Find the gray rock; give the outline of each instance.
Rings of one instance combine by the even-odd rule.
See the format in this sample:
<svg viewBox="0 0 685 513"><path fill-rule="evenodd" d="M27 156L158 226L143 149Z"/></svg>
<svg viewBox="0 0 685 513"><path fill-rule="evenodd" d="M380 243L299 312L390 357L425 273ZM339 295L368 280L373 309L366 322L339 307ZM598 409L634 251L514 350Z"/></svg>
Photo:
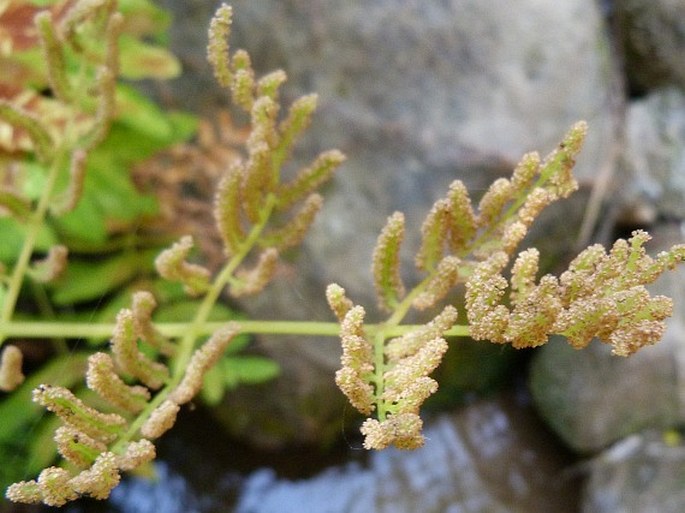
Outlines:
<svg viewBox="0 0 685 513"><path fill-rule="evenodd" d="M680 0L614 0L614 5L626 61L626 71L634 89L645 91L668 84L673 84L685 89L685 4Z"/></svg>
<svg viewBox="0 0 685 513"><path fill-rule="evenodd" d="M621 358L611 355L608 347L595 341L583 351L575 351L561 338L553 340L536 354L531 367L530 386L534 400L542 416L567 444L574 449L583 452L595 452L622 438L650 427L667 428L685 421L685 401L682 377L685 371L685 270L671 271L651 287L652 293L668 295L674 299L674 316L670 319L664 339L654 346L642 349L630 358ZM655 253L683 240L683 234L676 228L669 230L658 230L648 250Z"/></svg>
<svg viewBox="0 0 685 513"><path fill-rule="evenodd" d="M624 189L624 202L631 208L644 202L658 215L672 219L685 219L685 93L677 88L666 88L654 92L643 99L631 103L627 112L626 127L626 143L620 162L622 176L630 177L630 187Z"/></svg>
<svg viewBox="0 0 685 513"><path fill-rule="evenodd" d="M644 512L679 513L685 510L685 488L681 485L685 480L685 447L681 441L666 442L662 433L652 431L633 435L621 441L592 460L588 466L589 476L584 488L582 504L582 513L640 513Z"/></svg>

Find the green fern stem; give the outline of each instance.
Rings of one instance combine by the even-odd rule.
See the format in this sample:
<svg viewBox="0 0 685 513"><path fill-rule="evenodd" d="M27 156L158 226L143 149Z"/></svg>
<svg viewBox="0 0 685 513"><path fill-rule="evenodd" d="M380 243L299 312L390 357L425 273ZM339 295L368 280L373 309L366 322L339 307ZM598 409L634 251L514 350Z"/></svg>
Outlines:
<svg viewBox="0 0 685 513"><path fill-rule="evenodd" d="M45 339L54 337L71 339L92 338L105 338L110 337L115 327L113 323L99 323L91 324L71 322L47 321L10 321L4 327L4 332L8 338ZM241 334L262 335L289 335L339 337L340 324L336 322L288 321L250 320L238 321ZM420 325L404 325L388 326L387 323L377 324L369 324L363 326L372 335L382 330L387 337L397 337L418 329ZM155 328L163 335L170 338L181 337L190 330L191 322L178 322L174 323L155 323ZM227 323L224 321L213 321L204 323L197 331L198 336L210 335ZM468 325L458 325L446 332L446 336L464 337L469 335Z"/></svg>
<svg viewBox="0 0 685 513"><path fill-rule="evenodd" d="M26 234L21 250L9 280L9 284L0 315L0 347L9 335L5 329L12 318L25 276L27 272L40 230L44 224L52 195L60 172L67 153L63 148L56 155L50 166L43 189L36 208L28 220Z"/></svg>
<svg viewBox="0 0 685 513"><path fill-rule="evenodd" d="M415 299L423 293L434 277L435 269L427 277L418 284L399 302L393 307L393 312L385 322L377 325L370 324L364 326L365 330L373 336L374 356L374 371L371 380L375 387L374 395L377 417L380 422L386 420L388 414L392 413L389 403L383 399L385 379L384 374L387 369L385 353L385 344L388 339L406 334L419 327L417 326L401 325L402 320L406 317ZM454 326L449 332L445 333L446 336L468 336L468 326Z"/></svg>
<svg viewBox="0 0 685 513"><path fill-rule="evenodd" d="M374 403L377 409L376 413L378 420L382 422L386 419L388 412L386 407L387 402L383 400L385 386L384 374L386 370L385 351L385 341L389 336L385 329L379 329L373 337L374 353L374 369L371 381L374 386Z"/></svg>
<svg viewBox="0 0 685 513"><path fill-rule="evenodd" d="M236 270L256 244L270 218L276 203L276 197L271 193L266 199L259 222L255 224L243 243L217 276L208 292L206 293L189 329L181 340L178 355L174 363L172 382L173 386L180 381L194 349L196 341L201 335L200 333L202 326L206 324L212 309L218 300L221 293L234 276Z"/></svg>

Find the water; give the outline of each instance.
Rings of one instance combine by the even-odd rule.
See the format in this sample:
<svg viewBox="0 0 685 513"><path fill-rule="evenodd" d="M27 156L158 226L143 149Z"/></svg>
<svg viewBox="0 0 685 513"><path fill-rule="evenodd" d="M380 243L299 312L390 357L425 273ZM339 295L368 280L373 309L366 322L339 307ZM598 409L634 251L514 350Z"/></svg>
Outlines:
<svg viewBox="0 0 685 513"><path fill-rule="evenodd" d="M222 437L216 425L201 412L189 412L179 426L160 443L160 457L155 464L158 479L128 478L116 489L107 503L84 502L68 507L69 513L94 512L121 513L230 513L346 513L365 512L481 513L542 512L571 513L577 511L578 482L569 479L570 459L534 416L525 400L510 394L498 399L477 402L454 413L438 415L426 421L427 444L421 450L409 452L393 450L369 453L359 448L360 442L350 433L347 444L332 453L324 454L310 450L294 450L277 454L255 452Z"/></svg>

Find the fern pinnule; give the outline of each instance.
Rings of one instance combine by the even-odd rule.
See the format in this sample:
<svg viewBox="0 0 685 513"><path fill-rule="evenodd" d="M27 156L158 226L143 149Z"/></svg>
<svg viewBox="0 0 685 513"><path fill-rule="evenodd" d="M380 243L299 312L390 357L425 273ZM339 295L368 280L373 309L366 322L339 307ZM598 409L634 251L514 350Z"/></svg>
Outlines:
<svg viewBox="0 0 685 513"><path fill-rule="evenodd" d="M317 193L312 193L304 200L299 208L282 226L273 228L266 231L259 242L260 246L272 247L281 252L289 248L296 247L303 241L317 214L321 209L323 205L323 199L321 195Z"/></svg>
<svg viewBox="0 0 685 513"><path fill-rule="evenodd" d="M400 272L400 247L404 237L404 214L395 211L388 219L377 240L372 257L372 273L379 307L384 310L391 311L404 295L405 291Z"/></svg>
<svg viewBox="0 0 685 513"><path fill-rule="evenodd" d="M435 202L431 208L422 225L421 230L421 244L415 258L415 263L418 269L426 271L433 271L444 255L445 246L448 236L449 226L450 204L448 200L444 199Z"/></svg>
<svg viewBox="0 0 685 513"><path fill-rule="evenodd" d="M279 256L278 249L271 247L267 247L259 255L257 263L250 269L241 268L236 274L230 285L229 293L233 297L238 297L257 294L262 291L274 276Z"/></svg>
<svg viewBox="0 0 685 513"><path fill-rule="evenodd" d="M148 387L154 390L163 386L169 380L169 370L166 365L153 360L141 352L138 346L139 335L136 329L133 312L129 309L121 309L117 315L115 326L111 341L111 349L116 363L119 369L142 382Z"/></svg>
<svg viewBox="0 0 685 513"><path fill-rule="evenodd" d="M14 390L24 381L25 377L22 371L23 359L23 355L21 351L17 346L11 345L6 345L0 355L0 390L7 392Z"/></svg>
<svg viewBox="0 0 685 513"><path fill-rule="evenodd" d="M467 190L463 182L459 180L455 180L450 184L447 197L450 206L449 211L449 236L448 240L451 253L458 256L463 254L469 243L473 238L477 230L477 224L471 200Z"/></svg>
<svg viewBox="0 0 685 513"><path fill-rule="evenodd" d="M68 425L61 425L55 432L54 438L59 454L66 460L79 469L83 469L92 465L100 454L107 450L107 445L101 441L91 437L83 432Z"/></svg>
<svg viewBox="0 0 685 513"><path fill-rule="evenodd" d="M345 289L334 283L328 285L326 289L326 297L328 305L341 323L349 311L354 307L354 303L346 296Z"/></svg>
<svg viewBox="0 0 685 513"><path fill-rule="evenodd" d="M444 299L458 282L460 277L461 260L457 257L452 255L447 255L439 261L435 270L429 277L419 294L415 296L411 303L413 307L419 310L425 310L434 306Z"/></svg>
<svg viewBox="0 0 685 513"><path fill-rule="evenodd" d="M97 440L108 443L116 439L118 435L122 434L127 422L125 418L116 413L103 413L87 405L70 391L62 387L43 384L33 391L33 400L58 416L63 423Z"/></svg>
<svg viewBox="0 0 685 513"><path fill-rule="evenodd" d="M168 399L164 401L152 411L140 429L141 434L148 439L154 439L158 438L168 431L175 424L180 407L179 403Z"/></svg>
<svg viewBox="0 0 685 513"><path fill-rule="evenodd" d="M111 404L125 411L138 413L146 407L151 398L148 388L138 385L128 385L119 376L116 371L114 362L108 353L98 352L91 355L88 359L88 368L86 376L86 381L88 388L94 391Z"/></svg>
<svg viewBox="0 0 685 513"><path fill-rule="evenodd" d="M207 291L209 285L210 271L200 265L188 262L187 259L194 245L193 238L188 235L183 237L169 248L161 252L155 260L155 266L160 276L170 281L176 281L181 283L188 294L192 296L197 296Z"/></svg>
<svg viewBox="0 0 685 513"><path fill-rule="evenodd" d="M209 41L207 53L208 60L212 67L215 78L220 85L225 88L230 88L233 78L230 66L229 46L228 42L229 38L232 19L232 8L226 4L222 4L218 9L210 22L209 35Z"/></svg>
<svg viewBox="0 0 685 513"><path fill-rule="evenodd" d="M239 326L235 323L229 323L213 333L207 341L198 349L194 351L188 364L184 370L183 378L177 387L171 392L170 399L177 404L181 405L190 401L200 390L202 386L202 381L207 371L217 362L233 339L237 336L240 330Z"/></svg>
<svg viewBox="0 0 685 513"><path fill-rule="evenodd" d="M39 35L48 72L48 76L51 88L56 97L67 104L73 101L74 93L73 88L67 76L66 69L66 62L63 50L63 43L58 36L53 20L52 15L49 11L42 11L37 14L34 19L34 23L37 29Z"/></svg>
<svg viewBox="0 0 685 513"><path fill-rule="evenodd" d="M0 99L0 119L12 126L24 130L30 139L37 157L43 163L48 162L54 155L55 151L55 143L51 134L47 127L38 119L32 114L21 108L10 103L3 99Z"/></svg>
<svg viewBox="0 0 685 513"><path fill-rule="evenodd" d="M331 179L334 170L345 161L346 157L339 150L329 150L320 154L312 164L301 169L292 181L281 184L275 192L277 199L277 208L280 210L285 210L309 195Z"/></svg>

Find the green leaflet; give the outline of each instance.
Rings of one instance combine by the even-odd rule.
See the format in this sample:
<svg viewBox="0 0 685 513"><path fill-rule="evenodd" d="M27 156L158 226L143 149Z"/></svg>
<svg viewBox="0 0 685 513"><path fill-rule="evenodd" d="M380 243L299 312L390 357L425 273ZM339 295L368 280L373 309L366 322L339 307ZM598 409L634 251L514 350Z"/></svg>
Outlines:
<svg viewBox="0 0 685 513"><path fill-rule="evenodd" d="M151 0L118 0L118 9L126 18L135 17L135 23L127 32L135 35L153 37L155 41L165 45L166 31L171 23L171 16L168 12L157 6Z"/></svg>
<svg viewBox="0 0 685 513"><path fill-rule="evenodd" d="M123 84L117 84L117 104L119 108L119 113L116 122L121 124L138 133L128 141L133 147L123 154L129 159L134 160L141 160L151 154L148 145L152 146L153 151L188 138L194 133L196 126L196 118L190 115L163 111L156 105L133 87ZM100 148L102 152L110 154L113 148L107 146L105 142ZM147 149L146 153L141 155L134 151L133 148ZM114 153L117 157L121 158L122 154ZM120 149L125 150L123 143Z"/></svg>
<svg viewBox="0 0 685 513"><path fill-rule="evenodd" d="M254 355L236 356L227 355L223 358L219 365L214 366L205 376L201 395L206 404L211 406L216 405L220 402L226 391L233 389L243 384L250 385L260 384L275 378L280 374L280 367L277 362L268 358ZM236 353L232 342L227 353Z"/></svg>
<svg viewBox="0 0 685 513"><path fill-rule="evenodd" d="M52 288L51 298L56 306L66 306L82 302L100 299L104 295L112 292L140 274L149 274L153 268L152 262L156 253L153 249L137 253L133 252L118 254L114 256L98 259L80 260L75 258L71 258L65 274Z"/></svg>
<svg viewBox="0 0 685 513"><path fill-rule="evenodd" d="M127 36L122 36L119 42L122 53L120 58L121 76L125 78L134 80L146 78L165 79L169 79L174 78L180 74L181 68L180 64L171 52L162 48L144 43L137 39Z"/></svg>
<svg viewBox="0 0 685 513"><path fill-rule="evenodd" d="M0 261L6 263L14 262L23 244L25 238L26 226L13 219L4 217L0 217ZM40 230L35 248L39 251L46 251L58 242L53 229L47 225L43 225Z"/></svg>
<svg viewBox="0 0 685 513"><path fill-rule="evenodd" d="M99 244L104 243L108 235L107 225L114 220L119 227L123 223L136 223L139 219L157 214L156 198L142 193L134 186L130 176L130 169L132 165L175 143L185 140L193 134L196 128L196 118L180 113L164 114L149 101L131 89L124 88L127 100L132 110L114 123L106 140L89 155L83 195L76 209L54 221L61 233L67 238ZM31 189L37 191L41 179L35 178L38 184Z"/></svg>
<svg viewBox="0 0 685 513"><path fill-rule="evenodd" d="M235 356L224 358L221 364L226 385L230 388L233 388L239 384L257 384L274 378L278 376L280 372L280 367L277 362L267 358L258 356Z"/></svg>

